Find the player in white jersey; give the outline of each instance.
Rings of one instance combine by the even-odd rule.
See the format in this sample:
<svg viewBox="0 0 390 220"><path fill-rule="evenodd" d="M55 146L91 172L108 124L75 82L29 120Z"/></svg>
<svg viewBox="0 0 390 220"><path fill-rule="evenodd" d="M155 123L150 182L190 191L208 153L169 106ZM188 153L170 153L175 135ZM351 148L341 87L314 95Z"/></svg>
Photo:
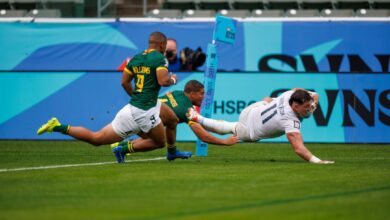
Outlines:
<svg viewBox="0 0 390 220"><path fill-rule="evenodd" d="M262 139L278 137L285 134L296 154L305 160L314 163L329 164L335 162L320 159L313 155L304 145L300 130L301 126L301 122L304 118L308 118L314 111L318 103L318 94L301 89L294 89L284 93L275 99L267 98L263 101L257 102L245 108L241 113L238 122L229 122L205 118L192 109L190 109L187 115L190 120L197 122L209 130L222 134L233 133L237 135L241 141L248 142L255 142Z"/></svg>

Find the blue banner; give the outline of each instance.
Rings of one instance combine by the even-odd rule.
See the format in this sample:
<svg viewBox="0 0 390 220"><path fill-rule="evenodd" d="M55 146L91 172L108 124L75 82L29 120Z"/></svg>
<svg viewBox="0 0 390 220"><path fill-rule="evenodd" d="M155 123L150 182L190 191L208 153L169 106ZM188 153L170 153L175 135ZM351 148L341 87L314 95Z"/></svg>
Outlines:
<svg viewBox="0 0 390 220"><path fill-rule="evenodd" d="M313 90L319 94L320 104L313 116L302 121L302 132L305 142L364 143L390 143L390 74L311 74L301 73L297 74L281 73L239 73L219 73L216 77L215 98L212 107L212 118L233 121L237 121L240 113L246 106L267 96L276 96L286 90L297 87ZM55 133L38 136L35 132L38 127L52 117L57 116L62 123L78 126L84 126L96 131L112 121L116 113L128 102L129 98L120 85L121 73L115 72L88 72L58 73L51 72L47 73L0 73L0 110L0 139L71 139L67 136ZM182 90L187 81L193 79L203 82L203 74L191 73L178 73L179 80L178 84L171 88L165 88L161 90L161 95L170 90ZM177 141L195 141L196 137L186 124L180 124L177 130ZM282 142L287 141L284 137L264 141Z"/></svg>
<svg viewBox="0 0 390 220"><path fill-rule="evenodd" d="M241 21L236 24L234 45L219 44L214 52L218 54L218 73L214 93L214 100L208 101L213 118L233 121L237 121L240 113L246 106L266 96L275 95L287 89L298 87L314 90L320 94L320 107L310 119L304 121L302 130L305 141L314 142L390 143L390 75L389 71L390 59L390 26L388 21L298 21ZM205 52L214 30L214 22L158 22L147 21L141 22L75 23L0 23L0 49L5 52L0 55L0 139L71 139L61 134L54 134L39 136L35 134L37 128L51 117L56 116L64 123L85 126L94 130L98 130L113 119L117 111L130 99L120 86L121 73L115 71L125 58L133 56L148 47L147 36L154 31L160 31L177 40L179 51L187 47L194 49L200 46ZM204 82L204 76L198 72L179 73L179 84L170 89L183 89L186 82L192 78ZM192 141L197 139L186 124L178 127L178 141ZM270 141L286 141L284 136ZM205 71L208 65L203 65L198 71ZM161 94L167 91L164 87Z"/></svg>
<svg viewBox="0 0 390 220"><path fill-rule="evenodd" d="M389 72L390 46L388 39L390 39L390 26L388 21L312 21L290 22L276 21L241 21L236 23L235 36L235 45L223 45L218 46L219 64L219 70L224 71L286 72L305 72L309 73L326 72L359 72L368 73ZM0 70L78 70L82 71L101 70L116 70L126 57L130 57L147 48L147 36L154 31L161 31L178 42L178 52L187 47L194 49L201 47L204 52L214 31L214 22L154 22L147 21L143 22L76 23L0 23L0 49L8 52L0 54ZM203 65L199 70L203 72L207 66Z"/></svg>

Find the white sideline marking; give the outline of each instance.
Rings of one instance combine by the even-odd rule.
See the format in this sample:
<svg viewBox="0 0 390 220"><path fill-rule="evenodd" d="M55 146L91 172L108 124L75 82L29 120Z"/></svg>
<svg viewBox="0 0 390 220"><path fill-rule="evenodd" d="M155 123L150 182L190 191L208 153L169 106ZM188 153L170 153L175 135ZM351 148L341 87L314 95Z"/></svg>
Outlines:
<svg viewBox="0 0 390 220"><path fill-rule="evenodd" d="M108 164L113 164L118 162L99 162L97 163L93 163L75 164L55 165L49 166L29 167L16 168L12 168L0 169L0 172L10 172L17 171L36 170L52 169L59 168L74 167L85 166L94 166ZM143 159L135 160L131 160L125 162L127 163L141 162L150 161L154 161L158 160L167 159L164 157L156 157L158 158Z"/></svg>

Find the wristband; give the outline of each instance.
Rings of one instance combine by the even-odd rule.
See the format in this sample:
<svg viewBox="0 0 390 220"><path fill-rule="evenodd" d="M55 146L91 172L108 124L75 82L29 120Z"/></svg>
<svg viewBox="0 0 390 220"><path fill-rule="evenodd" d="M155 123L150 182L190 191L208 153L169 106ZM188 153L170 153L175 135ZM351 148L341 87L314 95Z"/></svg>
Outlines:
<svg viewBox="0 0 390 220"><path fill-rule="evenodd" d="M321 159L320 159L315 156L313 154L309 161L311 163L317 163L321 162Z"/></svg>
<svg viewBox="0 0 390 220"><path fill-rule="evenodd" d="M175 78L171 77L170 79L173 81L173 85L176 85L176 81L177 82Z"/></svg>

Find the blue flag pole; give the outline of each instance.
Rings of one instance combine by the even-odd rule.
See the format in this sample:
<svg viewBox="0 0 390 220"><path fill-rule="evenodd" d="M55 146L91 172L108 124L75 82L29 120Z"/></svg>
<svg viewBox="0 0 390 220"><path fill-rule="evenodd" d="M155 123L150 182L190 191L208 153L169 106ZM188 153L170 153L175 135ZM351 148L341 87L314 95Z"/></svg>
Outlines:
<svg viewBox="0 0 390 220"><path fill-rule="evenodd" d="M214 30L212 43L208 44L207 51L206 68L204 74L205 96L201 106L201 113L204 117L211 118L213 110L213 106L215 89L216 76L218 64L217 43L216 45L216 41L231 44L233 44L235 40L236 21L230 18L218 15L216 17L216 24ZM198 139L196 145L196 156L208 156L208 144Z"/></svg>
<svg viewBox="0 0 390 220"><path fill-rule="evenodd" d="M210 118L212 115L214 96L217 67L218 62L217 51L215 41L212 42L214 43L208 44L207 52L206 69L204 74L205 96L201 106L201 114L205 117ZM208 156L208 144L198 139L196 145L196 156Z"/></svg>

